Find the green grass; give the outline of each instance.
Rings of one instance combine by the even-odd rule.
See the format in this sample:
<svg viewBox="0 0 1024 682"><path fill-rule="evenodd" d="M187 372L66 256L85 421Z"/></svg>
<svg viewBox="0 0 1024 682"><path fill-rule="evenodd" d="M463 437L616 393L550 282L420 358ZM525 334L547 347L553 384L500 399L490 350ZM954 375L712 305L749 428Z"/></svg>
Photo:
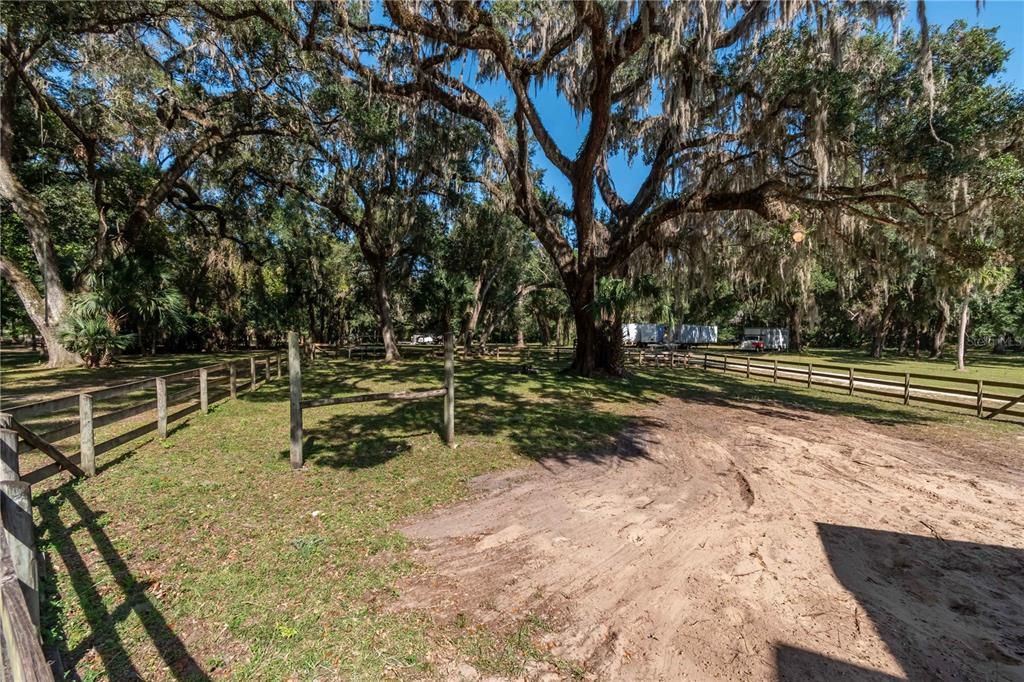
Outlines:
<svg viewBox="0 0 1024 682"><path fill-rule="evenodd" d="M538 639L549 625L529 615L509 629L493 630L465 623L439 626L426 614L394 609L400 577L415 571L407 542L395 526L405 518L466 496L468 480L482 472L518 466L543 457L602 456L625 425L641 420L640 409L671 395L732 407L740 420L745 410L772 410L775 401L827 412L841 412L873 423L903 429L934 428L1011 437L1020 427L915 407L704 372L644 369L623 380L585 380L559 374L554 363L537 359L538 376L519 374L517 362L460 362L457 371L457 450L445 448L438 435L441 401L323 407L305 412L306 470L289 470L287 383L279 380L175 426L166 442L147 437L101 458L101 475L84 482L47 481L34 489L41 544L55 571L47 583L44 620L49 639L60 644L66 664L85 679L361 679L437 677L437 661L460 657L484 672L515 677L533 660L553 665L569 678L587 672L565 661L549 660ZM305 396L312 397L441 385L441 363L434 358L393 364L332 361L304 373ZM167 358L165 370L195 364L196 358ZM34 378L24 377L15 388L31 392ZM136 377L153 366L148 361L134 367ZM92 375L95 383L109 379L110 370ZM59 382L59 372L44 379Z"/></svg>
<svg viewBox="0 0 1024 682"><path fill-rule="evenodd" d="M117 363L109 367L90 369L83 366L64 368L47 368L44 354L19 348L4 348L0 354L0 381L3 402L20 403L41 400L103 386L111 386L141 378L166 374L220 363L232 359L244 363L253 355L262 356L268 351L142 356L119 356ZM240 365L241 377L249 369Z"/></svg>
<svg viewBox="0 0 1024 682"><path fill-rule="evenodd" d="M878 360L860 350L810 349L802 353L773 353L757 354L756 358L776 359L803 363L830 364L897 372L908 372L958 378L992 380L1024 383L1024 356L1018 354L996 355L986 351L972 350L967 357L967 365L964 371L957 371L955 357L948 356L938 359L904 357L892 354Z"/></svg>

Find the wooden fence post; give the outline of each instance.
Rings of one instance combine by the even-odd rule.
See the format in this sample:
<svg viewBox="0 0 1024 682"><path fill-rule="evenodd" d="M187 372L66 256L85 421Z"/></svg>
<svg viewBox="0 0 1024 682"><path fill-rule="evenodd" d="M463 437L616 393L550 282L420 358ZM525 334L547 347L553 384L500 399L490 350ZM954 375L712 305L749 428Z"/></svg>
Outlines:
<svg viewBox="0 0 1024 682"><path fill-rule="evenodd" d="M849 379L849 383L848 392L850 396L854 396L855 384L855 371L853 367L848 368Z"/></svg>
<svg viewBox="0 0 1024 682"><path fill-rule="evenodd" d="M22 590L32 623L38 637L40 618L39 583L31 499L31 489L29 484L21 481L8 480L0 482L0 515L15 571Z"/></svg>
<svg viewBox="0 0 1024 682"><path fill-rule="evenodd" d="M454 448L455 394L454 367L454 334L450 332L444 335L445 356L444 367L444 384L445 392L443 412L444 440L448 447Z"/></svg>
<svg viewBox="0 0 1024 682"><path fill-rule="evenodd" d="M167 401L166 380L162 377L155 378L157 397L157 425L159 437L164 440L167 436L167 420L168 416L167 409Z"/></svg>
<svg viewBox="0 0 1024 682"><path fill-rule="evenodd" d="M94 476L96 472L93 425L93 399L91 395L83 393L79 397L80 443L81 469L89 476Z"/></svg>
<svg viewBox="0 0 1024 682"><path fill-rule="evenodd" d="M251 380L249 390L254 391L256 390L257 376L256 364L256 360L254 356L250 356L250 376Z"/></svg>
<svg viewBox="0 0 1024 682"><path fill-rule="evenodd" d="M703 358L703 370L707 371L708 365L708 359L707 354L705 351Z"/></svg>
<svg viewBox="0 0 1024 682"><path fill-rule="evenodd" d="M813 379L813 364L808 362L807 371L807 387L810 388L812 387Z"/></svg>
<svg viewBox="0 0 1024 682"><path fill-rule="evenodd" d="M269 354L265 360L265 380L268 384L271 380L271 362Z"/></svg>
<svg viewBox="0 0 1024 682"><path fill-rule="evenodd" d="M20 481L20 472L18 446L18 433L10 428L10 415L3 415L5 418L4 427L0 429L0 481L9 480Z"/></svg>
<svg viewBox="0 0 1024 682"><path fill-rule="evenodd" d="M303 422L301 402L302 397L301 378L301 356L299 347L298 334L291 330L288 334L288 358L289 380L290 414L290 461L293 469L300 469L303 465Z"/></svg>
<svg viewBox="0 0 1024 682"><path fill-rule="evenodd" d="M674 349L670 351L670 366L671 368L675 368L676 364L675 350Z"/></svg>
<svg viewBox="0 0 1024 682"><path fill-rule="evenodd" d="M282 359L280 351L277 351L275 355L276 363L276 369L277 379L282 379Z"/></svg>
<svg viewBox="0 0 1024 682"><path fill-rule="evenodd" d="M237 369L235 364L232 362L228 364L229 374L229 392L231 400L237 398Z"/></svg>
<svg viewBox="0 0 1024 682"><path fill-rule="evenodd" d="M778 383L778 360L774 358L773 363L773 372L772 379L773 383Z"/></svg>
<svg viewBox="0 0 1024 682"><path fill-rule="evenodd" d="M749 379L750 377L750 358L748 355L745 360L745 378Z"/></svg>
<svg viewBox="0 0 1024 682"><path fill-rule="evenodd" d="M209 403L208 398L208 371L204 368L199 368L200 405L202 414L208 414Z"/></svg>
<svg viewBox="0 0 1024 682"><path fill-rule="evenodd" d="M982 418L983 416L984 387L983 380L979 379L978 378L977 383L976 412L978 418Z"/></svg>
<svg viewBox="0 0 1024 682"><path fill-rule="evenodd" d="M911 379L910 374L908 371L905 375L904 389L903 402L904 405L908 405L910 402L910 397Z"/></svg>

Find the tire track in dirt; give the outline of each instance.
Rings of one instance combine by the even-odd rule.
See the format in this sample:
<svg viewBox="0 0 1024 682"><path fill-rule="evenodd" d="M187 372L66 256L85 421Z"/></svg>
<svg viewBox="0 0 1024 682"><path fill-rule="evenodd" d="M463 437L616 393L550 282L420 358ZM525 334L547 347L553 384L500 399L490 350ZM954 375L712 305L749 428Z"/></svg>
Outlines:
<svg viewBox="0 0 1024 682"><path fill-rule="evenodd" d="M903 437L902 432L852 419L774 407L767 409L668 400L640 416L652 426L625 431L616 450L483 477L474 482L480 496L411 522L402 529L418 543L414 559L427 569L403 582L397 608L427 611L442 630L458 617L501 631L530 614L541 614L554 628L535 643L556 657L580 664L593 679L729 679L828 678L854 671L875 679L1020 679L1024 674L1024 478L1011 453L993 457ZM443 676L472 680L478 675L464 664L448 668L441 662ZM559 677L553 667L538 662L528 667L528 678Z"/></svg>

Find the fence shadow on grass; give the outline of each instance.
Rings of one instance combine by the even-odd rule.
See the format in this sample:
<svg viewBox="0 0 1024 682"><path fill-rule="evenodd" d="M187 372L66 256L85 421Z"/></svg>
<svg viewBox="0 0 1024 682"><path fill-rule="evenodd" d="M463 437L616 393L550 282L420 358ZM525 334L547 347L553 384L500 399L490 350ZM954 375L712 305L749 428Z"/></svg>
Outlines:
<svg viewBox="0 0 1024 682"><path fill-rule="evenodd" d="M89 636L69 651L53 610L44 607L43 620L46 628L57 633L62 661L67 669L73 671L77 664L91 649L95 649L102 662L108 678L112 680L147 679L133 664L130 654L117 630L117 624L135 612L173 679L201 682L211 679L189 653L184 643L172 629L147 592L152 583L138 580L129 569L128 563L119 553L104 529L103 512L90 509L70 481L50 495L36 500L41 517L40 530L44 535L43 540L51 545L60 556L91 632ZM73 534L78 529L85 529L107 567L114 582L124 595L124 600L112 610L104 604L104 597L91 574L90 563L76 545ZM80 519L70 526L65 525L59 514L62 501L69 503ZM65 600L70 595L59 595Z"/></svg>
<svg viewBox="0 0 1024 682"><path fill-rule="evenodd" d="M837 579L857 600L908 679L1014 679L1024 668L1024 549L951 540L865 528L819 523L818 531L826 555ZM853 680L902 680L810 651L783 644L776 646L776 662L780 680L833 679L845 675Z"/></svg>

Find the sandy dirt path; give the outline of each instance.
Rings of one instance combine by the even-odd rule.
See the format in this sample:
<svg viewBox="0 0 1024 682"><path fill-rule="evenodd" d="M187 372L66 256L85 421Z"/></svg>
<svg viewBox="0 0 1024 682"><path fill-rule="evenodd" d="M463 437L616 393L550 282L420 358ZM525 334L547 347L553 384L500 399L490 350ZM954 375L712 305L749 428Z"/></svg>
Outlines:
<svg viewBox="0 0 1024 682"><path fill-rule="evenodd" d="M412 522L402 529L417 542L416 561L428 568L402 585L401 607L427 610L443 629L457 618L501 630L534 613L553 625L536 643L554 657L579 664L591 679L666 680L856 679L1017 680L1024 676L1024 441L1010 434L990 443L968 437L927 443L893 427L783 407L731 406L669 400L649 410L641 426L624 433L614 451L565 461L549 460L523 470L477 478L478 497ZM455 679L484 678L464 662L439 661L443 676ZM537 662L525 668L528 679L559 679L555 667Z"/></svg>

